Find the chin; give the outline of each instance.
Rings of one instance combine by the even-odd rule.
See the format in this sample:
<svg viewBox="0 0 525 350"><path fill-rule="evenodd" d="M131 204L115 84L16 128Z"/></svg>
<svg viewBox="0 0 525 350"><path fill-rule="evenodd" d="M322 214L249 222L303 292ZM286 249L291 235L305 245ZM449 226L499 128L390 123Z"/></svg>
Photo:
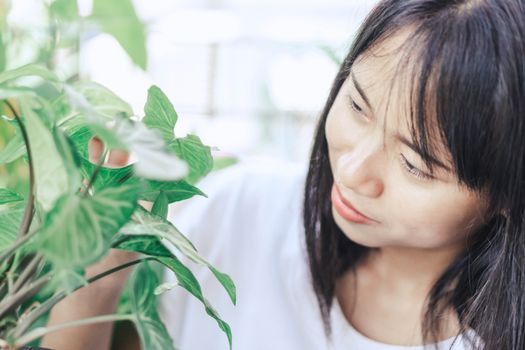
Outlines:
<svg viewBox="0 0 525 350"><path fill-rule="evenodd" d="M336 210L332 208L332 212L334 220L337 225L341 230L346 237L352 241L360 245L371 248L378 248L383 246L386 244L381 239L367 230L363 225L359 224L355 224L346 220L339 215Z"/></svg>

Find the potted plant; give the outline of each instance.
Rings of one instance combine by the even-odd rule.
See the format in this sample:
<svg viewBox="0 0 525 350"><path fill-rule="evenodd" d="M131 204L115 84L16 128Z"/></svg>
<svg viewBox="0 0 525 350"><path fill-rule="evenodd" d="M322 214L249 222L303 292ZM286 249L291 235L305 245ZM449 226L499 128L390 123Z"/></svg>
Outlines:
<svg viewBox="0 0 525 350"><path fill-rule="evenodd" d="M174 131L178 116L166 95L155 85L149 89L143 117L135 115L128 104L104 86L88 80L61 79L48 67L41 64L27 64L8 71L0 61L0 130L15 129L0 152L0 166L23 162L29 174L28 180L15 188L0 185L0 349L16 349L26 346L38 346L38 340L45 334L62 329L100 322L133 321L144 349L173 349L173 343L156 310L156 296L175 286L162 284L159 271L168 268L177 276L178 284L202 302L206 312L215 319L226 335L231 348L231 329L207 301L195 276L178 258L181 253L195 263L209 268L225 289L234 305L236 301L235 285L230 277L214 268L206 259L200 256L195 246L166 218L169 204L205 194L195 186L199 180L215 169L211 149L194 134L176 138ZM48 327L45 323L46 315L54 305L71 293L113 273L133 265L135 269L126 289L127 304L115 314L104 315ZM103 166L103 155L96 165L89 161L87 143L94 135L104 143L104 155L113 149L128 151L136 161L119 169ZM84 276L84 268L99 261L112 248L140 253L139 258L88 278ZM70 15L71 1L56 0L50 3L58 13ZM137 203L141 200L153 202L151 211L145 210ZM27 84L27 76L38 80L38 89L33 83ZM130 1L118 1L128 13ZM15 179L20 173L7 173L8 179ZM7 43L0 38L0 49ZM110 31L116 29L107 24Z"/></svg>

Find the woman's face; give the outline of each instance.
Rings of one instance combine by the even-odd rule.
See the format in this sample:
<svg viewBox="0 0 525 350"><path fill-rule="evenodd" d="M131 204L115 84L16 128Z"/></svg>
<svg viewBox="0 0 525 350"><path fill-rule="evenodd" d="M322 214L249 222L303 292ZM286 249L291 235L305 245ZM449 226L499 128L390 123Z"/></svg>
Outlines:
<svg viewBox="0 0 525 350"><path fill-rule="evenodd" d="M332 205L332 211L336 224L352 240L367 247L404 247L434 249L463 244L466 234L482 225L487 203L475 193L458 186L457 179L451 170L450 157L443 147L435 153L440 156L435 159L443 164L434 166L434 173L432 177L418 153L410 146L411 142L408 108L408 88L402 84L390 84L400 58L401 50L393 51L403 39L399 34L373 49L373 53L358 58L341 88L328 115L325 127L334 182L344 199L360 212L372 220L364 223L354 218L347 218L336 209L337 205Z"/></svg>

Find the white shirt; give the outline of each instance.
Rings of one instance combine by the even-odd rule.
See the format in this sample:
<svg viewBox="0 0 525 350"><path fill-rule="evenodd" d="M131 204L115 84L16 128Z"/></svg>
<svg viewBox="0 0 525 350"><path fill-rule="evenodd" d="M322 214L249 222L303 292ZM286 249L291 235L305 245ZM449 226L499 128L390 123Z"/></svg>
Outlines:
<svg viewBox="0 0 525 350"><path fill-rule="evenodd" d="M174 225L192 241L201 255L219 270L230 275L237 286L237 305L233 306L226 292L207 268L196 265L174 250L181 259L195 274L201 284L204 295L227 323L232 327L233 350L423 350L422 346L398 346L379 343L364 336L354 329L343 314L335 297L331 314L333 334L332 343L326 341L318 305L310 283L302 222L302 199L307 166L299 164L285 163L278 161L242 160L239 164L211 173L196 185L209 197L196 196L171 206L169 216ZM178 287L163 294L160 299L160 313L177 348L181 350L228 350L228 343L226 336L219 328L215 320L207 315L202 304L182 288ZM452 350L468 350L462 342L462 338L458 338ZM166 269L165 282L177 282L172 272ZM449 349L453 338L438 343L440 349Z"/></svg>

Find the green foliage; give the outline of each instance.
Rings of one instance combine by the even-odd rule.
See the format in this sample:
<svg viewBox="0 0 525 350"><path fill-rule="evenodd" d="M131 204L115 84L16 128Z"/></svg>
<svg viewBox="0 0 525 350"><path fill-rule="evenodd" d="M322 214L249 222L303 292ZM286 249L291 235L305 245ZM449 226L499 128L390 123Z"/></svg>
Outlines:
<svg viewBox="0 0 525 350"><path fill-rule="evenodd" d="M39 76L47 81L55 83L59 82L59 78L52 72L43 66L36 64L28 64L12 70L6 71L0 73L0 84L3 84L7 82L21 77L32 76Z"/></svg>
<svg viewBox="0 0 525 350"><path fill-rule="evenodd" d="M8 188L18 193L26 195L28 190L29 177L28 172L28 165L26 161L23 157L26 153L25 145L19 132L14 125L11 125L11 121L5 117L0 119L0 187ZM0 110L6 105L0 105ZM6 111L5 114L7 115L10 113Z"/></svg>
<svg viewBox="0 0 525 350"><path fill-rule="evenodd" d="M30 147L33 160L33 170L35 174L35 185L37 202L43 210L49 211L57 199L71 189L78 188L80 177L75 174L68 174L67 169L73 168L65 165L65 160L58 149L59 146L66 146L57 144L53 136L53 130L49 130L45 123L33 108L30 101L25 97L21 99L22 108L22 112L25 118L25 125L29 139L31 140ZM71 152L64 149L64 153ZM44 114L42 118L47 118Z"/></svg>
<svg viewBox="0 0 525 350"><path fill-rule="evenodd" d="M190 134L183 138L178 138L168 145L169 149L182 159L186 161L190 166L190 170L189 175L184 179L191 184L196 184L200 179L208 174L213 169L213 158L211 154L211 148L203 144L199 137L195 135Z"/></svg>
<svg viewBox="0 0 525 350"><path fill-rule="evenodd" d="M153 292L154 288L159 284L159 280L147 261L136 268L132 276L132 286L130 299L133 312L136 316L135 324L141 340L142 349L156 349L175 350L173 342L164 325L160 319L156 310L156 297Z"/></svg>
<svg viewBox="0 0 525 350"><path fill-rule="evenodd" d="M25 203L19 201L9 204L0 205L0 251L5 250L9 245L13 243L16 237L18 231L18 227L21 220L23 216L25 208Z"/></svg>
<svg viewBox="0 0 525 350"><path fill-rule="evenodd" d="M167 218L168 210L168 204L169 204L167 195L164 191L160 191L160 192L152 207L151 212L153 214L165 219Z"/></svg>
<svg viewBox="0 0 525 350"><path fill-rule="evenodd" d="M137 189L133 186L126 185L117 187L108 187L91 196L85 196L81 194L67 194L60 198L46 217L36 243L35 248L58 266L65 267L80 268L96 262L108 251L112 237L130 218L136 207Z"/></svg>
<svg viewBox="0 0 525 350"><path fill-rule="evenodd" d="M121 229L120 233L126 235L151 235L157 237L158 239L165 240L175 246L178 250L192 261L200 265L208 267L217 279L223 286L227 292L233 304L236 304L236 292L234 283L229 276L217 270L208 262L204 258L200 256L196 248L172 223L142 209L135 211L136 221L125 226Z"/></svg>
<svg viewBox="0 0 525 350"><path fill-rule="evenodd" d="M178 118L177 114L173 106L165 94L156 86L153 86L149 89L147 102L144 109L145 115L143 122L149 127L159 131L166 142L171 142L174 138L174 128Z"/></svg>
<svg viewBox="0 0 525 350"><path fill-rule="evenodd" d="M78 8L77 1L67 0L54 0L49 7L49 11L52 16L56 18L64 21L69 22L77 20L79 15L78 12Z"/></svg>
<svg viewBox="0 0 525 350"><path fill-rule="evenodd" d="M54 48L79 44L81 22L76 1L52 0L44 4L54 25L48 47L40 52L36 62L5 70L10 64L6 47L12 44L3 24L5 13L0 11L0 178L0 345L5 341L13 348L26 344L36 345L40 337L52 330L43 324L51 307L70 293L127 266L122 265L90 278L83 276L87 267L99 261L113 248L141 253L132 277L128 282L119 311L126 314L104 316L104 320L131 320L135 323L144 349L173 349L173 343L157 312L157 294L175 286L161 284L163 270L174 272L179 285L203 303L205 312L215 320L227 336L231 349L232 337L230 328L208 301L192 271L181 262L172 249L184 255L191 261L210 270L222 285L234 305L236 301L236 289L231 277L218 270L199 254L195 246L167 218L169 204L198 195L208 197L195 184L215 168L210 148L195 135L176 137L174 131L179 116L167 96L156 86L150 87L142 121L134 118L130 105L104 86L90 81L78 81L75 76L65 81L53 69ZM138 66L145 68L147 64L145 27L138 18L130 0L94 0L91 21L99 24L100 29L114 36ZM94 135L104 143L104 153L118 149L130 151L138 159L132 164L118 168L90 163L87 144ZM154 202L150 213L137 204L140 199ZM65 27L72 28L73 35L61 32Z"/></svg>
<svg viewBox="0 0 525 350"><path fill-rule="evenodd" d="M26 154L26 148L21 135L17 133L0 152L0 165L13 162L21 157Z"/></svg>
<svg viewBox="0 0 525 350"><path fill-rule="evenodd" d="M17 193L10 190L0 188L0 205L6 203L15 202L23 200L23 197L21 196Z"/></svg>
<svg viewBox="0 0 525 350"><path fill-rule="evenodd" d="M227 336L230 348L232 347L232 337L231 330L228 324L222 320L217 312L204 297L199 284L193 273L174 256L171 258L159 258L159 261L174 271L177 277L178 284L200 300L204 305L206 313L217 321L220 328Z"/></svg>
<svg viewBox="0 0 525 350"><path fill-rule="evenodd" d="M222 157L215 157L213 161L213 165L212 172L215 171L221 170L235 164L239 161L237 157L231 156L224 156Z"/></svg>
<svg viewBox="0 0 525 350"><path fill-rule="evenodd" d="M91 20L100 24L105 32L112 35L116 39L131 58L133 62L143 69L146 69L147 63L146 38L145 28L141 21L137 17L131 0L93 0L93 11Z"/></svg>
<svg viewBox="0 0 525 350"><path fill-rule="evenodd" d="M163 138L168 144L168 150L187 162L189 166L189 173L184 180L190 184L196 184L200 179L208 174L213 169L213 159L210 147L203 144L198 136L189 134L181 138L175 138L174 130L178 117L176 112L173 106L164 93L157 86L153 86L149 89L147 102L144 109L145 113L143 121L147 126L160 132Z"/></svg>
<svg viewBox="0 0 525 350"><path fill-rule="evenodd" d="M204 296L199 282L189 268L187 267L161 243L160 237L155 235L139 235L130 236L123 242L117 246L118 248L133 251L137 251L157 258L156 260L170 269L175 275L180 286L189 292L200 301L201 301L208 315L216 320L221 330L226 334L231 348L232 342L232 337L231 330L228 324L222 320L220 316ZM235 304L235 287L229 276L223 274L211 267L215 270L215 275L219 281L226 289ZM168 287L164 284L155 289L155 294L159 294L170 289L175 286ZM158 224L164 224L160 217L157 218ZM154 221L155 219L151 216Z"/></svg>
<svg viewBox="0 0 525 350"><path fill-rule="evenodd" d="M166 182L150 180L144 182L140 195L141 199L149 201L155 201L160 193L161 191L166 195L168 203L171 203L191 198L195 195L207 196L206 194L196 187L190 184L184 180L180 180L171 182Z"/></svg>

